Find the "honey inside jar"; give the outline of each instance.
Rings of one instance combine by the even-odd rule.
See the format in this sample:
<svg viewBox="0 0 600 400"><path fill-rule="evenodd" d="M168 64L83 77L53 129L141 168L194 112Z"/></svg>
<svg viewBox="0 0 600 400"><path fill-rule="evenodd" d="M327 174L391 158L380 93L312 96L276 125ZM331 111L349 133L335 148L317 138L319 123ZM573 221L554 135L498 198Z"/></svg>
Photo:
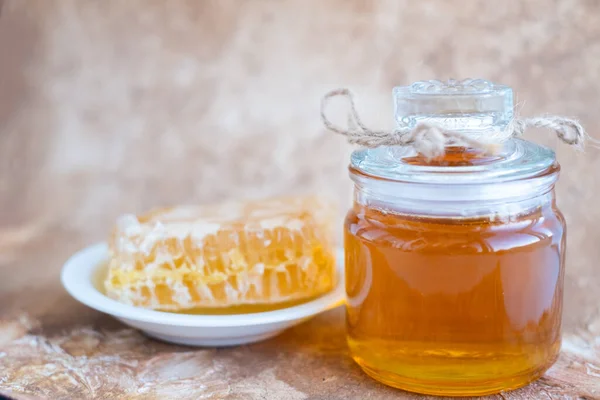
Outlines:
<svg viewBox="0 0 600 400"><path fill-rule="evenodd" d="M562 219L550 206L507 221L492 221L488 219L431 219L389 214L373 209L358 206L349 213L346 223L347 306L348 342L355 360L369 373L394 386L394 375L400 375L406 382L401 388L447 395L449 388L440 393L420 386L456 387L456 394L466 395L491 393L521 386L537 378L554 362L560 347L562 276L561 238L563 230Z"/></svg>
<svg viewBox="0 0 600 400"><path fill-rule="evenodd" d="M435 209L421 213L395 209L394 201L378 202L381 196L365 195L358 187L354 205L347 215L345 226L345 248L348 342L352 356L369 375L386 384L419 393L465 396L491 394L520 387L540 377L555 361L559 352L565 246L564 219L555 204L552 190L537 196L517 213L510 211L471 216L435 216ZM420 156L408 157L402 161L415 166L471 167L499 161L481 152L463 148L448 148L444 157L428 160ZM552 164L539 177L556 175L559 167ZM351 174L360 177L361 173L351 167Z"/></svg>

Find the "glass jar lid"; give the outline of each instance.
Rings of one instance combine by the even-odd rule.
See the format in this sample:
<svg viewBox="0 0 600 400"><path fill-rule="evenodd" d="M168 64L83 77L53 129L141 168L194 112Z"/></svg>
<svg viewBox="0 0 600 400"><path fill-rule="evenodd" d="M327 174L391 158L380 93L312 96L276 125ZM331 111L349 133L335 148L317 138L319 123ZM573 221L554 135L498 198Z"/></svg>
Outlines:
<svg viewBox="0 0 600 400"><path fill-rule="evenodd" d="M399 128L413 128L420 122L433 123L447 130L457 131L474 139L498 142L498 151L493 155L487 155L474 149L447 149L446 156L438 159L427 160L410 147L384 146L372 149L359 149L351 155L351 168L364 175L387 180L418 183L453 184L497 183L532 178L555 166L555 153L550 149L525 140L510 138L509 125L513 118L513 94L510 87L483 80L466 79L462 81L450 80L446 82L436 81L421 81L408 86L394 88L395 118Z"/></svg>
<svg viewBox="0 0 600 400"><path fill-rule="evenodd" d="M422 183L449 184L463 183L468 184L503 182L531 178L543 173L555 164L555 155L553 151L545 147L520 139L512 139L504 142L499 153L492 157L482 157L478 160L470 162L441 163L434 160L427 162L421 159L415 151L410 148L398 147L381 147L373 149L363 149L353 152L351 159L351 167L365 175L395 181Z"/></svg>

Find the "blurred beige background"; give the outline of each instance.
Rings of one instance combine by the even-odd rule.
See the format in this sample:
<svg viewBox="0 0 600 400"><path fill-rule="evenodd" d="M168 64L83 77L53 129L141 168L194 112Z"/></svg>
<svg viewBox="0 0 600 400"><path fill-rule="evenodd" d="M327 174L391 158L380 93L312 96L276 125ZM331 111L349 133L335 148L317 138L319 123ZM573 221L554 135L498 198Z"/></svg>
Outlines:
<svg viewBox="0 0 600 400"><path fill-rule="evenodd" d="M521 115L529 116L547 112L579 117L593 136L600 121L597 108L600 85L600 3L593 1L472 1L468 2L383 0L209 1L82 1L4 0L0 23L0 262L18 262L20 253L53 237L52 247L62 257L81 245L104 238L116 216L124 212L140 212L157 205L209 202L230 198L257 197L287 193L322 192L347 202L351 187L345 171L350 148L343 139L323 130L318 115L319 99L326 90L347 85L360 95L360 108L369 124L378 127L392 127L391 87L421 79L482 77L514 86ZM581 289L600 290L598 279L590 279L600 258L599 151L578 153L540 132L529 137L557 148L563 172L557 195L569 223L568 302L575 302ZM583 323L599 310L591 304L572 319ZM55 279L59 264L38 267L50 279Z"/></svg>
<svg viewBox="0 0 600 400"><path fill-rule="evenodd" d="M329 89L346 85L359 94L361 111L369 125L382 128L392 127L391 87L423 79L481 77L513 86L523 117L549 113L578 117L593 136L599 137L600 55L600 2L590 0L530 1L358 0L163 0L0 0L0 319L8 320L24 311L36 323L0 325L5 344L32 328L43 339L88 324L102 329L119 326L117 322L74 302L60 287L58 276L63 261L77 249L105 238L116 216L125 212L142 212L154 206L295 193L320 192L348 204L351 187L346 171L350 146L321 127L318 108L321 95ZM564 170L558 187L559 203L568 221L568 257L564 317L566 333L600 336L600 206L600 151L575 152L543 132L532 132L527 137L556 148ZM232 373L230 383L256 369L256 360L269 364L278 359L277 377L317 398L361 398L361 390L378 390L376 398L396 398L397 392L385 390L361 374L344 352L342 312L335 312L252 349L218 353L220 362ZM305 376L296 374L294 357L303 357L314 366ZM343 378L330 386L313 384L328 374ZM286 348L305 351L285 359L279 351ZM321 338L314 343L303 343L305 337ZM343 122L342 106L335 116Z"/></svg>
<svg viewBox="0 0 600 400"><path fill-rule="evenodd" d="M352 1L348 0L244 1L80 1L4 0L0 20L0 240L26 242L55 229L74 231L85 241L102 239L118 213L139 212L158 205L219 201L223 199L305 192L322 192L346 202L351 189L345 168L350 148L342 139L322 130L318 114L319 97L328 89L346 85L359 93L362 112L372 126L391 127L391 87L421 79L482 77L514 86L521 114L527 116L547 112L579 117L593 135L600 120L596 109L600 85L600 4L593 1L527 1L450 3L445 1ZM558 198L569 222L569 268L574 281L591 273L600 254L600 212L597 206L599 152L577 153L540 133L529 137L557 148L563 171ZM582 278L582 285L599 284Z"/></svg>

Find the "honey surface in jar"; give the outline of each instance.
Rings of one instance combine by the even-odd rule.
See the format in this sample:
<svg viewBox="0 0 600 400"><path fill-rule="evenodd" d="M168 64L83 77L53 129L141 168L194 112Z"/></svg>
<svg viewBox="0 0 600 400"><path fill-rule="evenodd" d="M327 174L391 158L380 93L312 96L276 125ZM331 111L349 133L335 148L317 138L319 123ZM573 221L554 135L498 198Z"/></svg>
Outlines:
<svg viewBox="0 0 600 400"><path fill-rule="evenodd" d="M565 237L563 217L556 208L553 200L518 214L465 217L457 217L408 214L377 206L375 202L366 205L356 202L346 218L345 235L348 343L353 357L368 374L389 385L421 393L462 396L487 394L520 387L541 376L554 363L560 348L560 335ZM494 161L462 149L451 149L446 156L427 162L419 157L403 160L407 163L452 166L470 166Z"/></svg>
<svg viewBox="0 0 600 400"><path fill-rule="evenodd" d="M331 234L333 210L328 203L313 197L290 198L222 204L217 206L180 207L158 210L139 216L127 215L120 218L109 243L111 256L107 275L104 284L108 296L126 304L159 310L178 312L212 314L225 314L264 311L283 307L311 299L332 289L335 282L335 261Z"/></svg>

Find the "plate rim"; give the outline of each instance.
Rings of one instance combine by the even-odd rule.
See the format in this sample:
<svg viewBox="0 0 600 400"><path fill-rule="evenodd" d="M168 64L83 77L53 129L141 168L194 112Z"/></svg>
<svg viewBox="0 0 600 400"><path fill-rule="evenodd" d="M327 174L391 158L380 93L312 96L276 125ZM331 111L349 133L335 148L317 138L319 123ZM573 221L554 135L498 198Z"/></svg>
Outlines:
<svg viewBox="0 0 600 400"><path fill-rule="evenodd" d="M73 254L64 264L61 271L61 281L62 285L69 295L79 302L91 308L118 318L141 322L175 326L216 328L223 327L234 327L253 326L295 321L311 317L342 305L345 301L343 257L343 249L336 248L336 284L333 290L317 298L301 304L277 310L255 313L223 315L203 315L181 314L152 310L121 303L100 292L93 283L94 276L102 261L108 258L108 246L106 242L99 242L83 248Z"/></svg>

